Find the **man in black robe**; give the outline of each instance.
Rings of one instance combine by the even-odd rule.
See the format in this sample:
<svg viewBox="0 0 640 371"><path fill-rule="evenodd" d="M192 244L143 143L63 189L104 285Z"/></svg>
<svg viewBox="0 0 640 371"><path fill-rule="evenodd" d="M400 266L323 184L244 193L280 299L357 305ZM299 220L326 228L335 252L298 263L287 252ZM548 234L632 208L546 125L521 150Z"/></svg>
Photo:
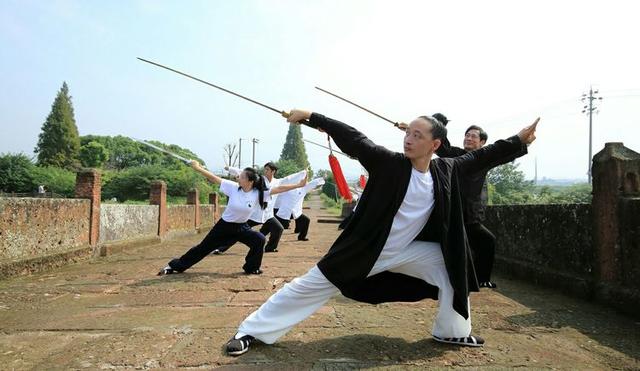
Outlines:
<svg viewBox="0 0 640 371"><path fill-rule="evenodd" d="M431 158L446 136L446 128L434 118L423 115L410 123L404 138L404 153L396 153L374 143L354 128L316 113L294 109L287 120L292 123L308 120L310 126L329 134L341 150L361 163L370 176L352 220L317 265L304 275L287 284L244 320L235 336L226 344L226 352L231 355L244 354L255 339L271 345L296 324L311 315L338 292L349 298L373 304L396 301L417 301L426 298L439 299L439 310L432 333L435 340L459 345L482 346L485 340L471 334L468 293L479 289L464 228L458 173L483 168L501 159L526 152L526 146L534 140L537 121L514 136L456 158Z"/></svg>
<svg viewBox="0 0 640 371"><path fill-rule="evenodd" d="M514 160L522 154L518 153L511 157L504 158L481 169L459 174L460 178L460 184L464 215L465 228L470 247L474 255L474 263L480 287L497 288L496 284L490 280L494 262L495 250L495 236L483 224L488 195L486 178L488 171L495 167ZM487 143L488 135L485 130L476 125L471 125L465 132L463 148L451 146L448 138L444 138L442 144L435 153L440 157L456 157L481 148ZM432 115L446 126L448 121L445 115L439 114Z"/></svg>

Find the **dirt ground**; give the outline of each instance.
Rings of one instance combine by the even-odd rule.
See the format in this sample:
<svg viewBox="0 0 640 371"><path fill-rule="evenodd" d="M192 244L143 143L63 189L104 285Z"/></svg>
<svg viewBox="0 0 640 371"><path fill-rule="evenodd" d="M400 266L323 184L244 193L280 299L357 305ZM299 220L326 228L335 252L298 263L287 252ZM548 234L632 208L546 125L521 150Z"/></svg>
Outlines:
<svg viewBox="0 0 640 371"><path fill-rule="evenodd" d="M497 276L498 290L485 289L471 296L473 332L487 339L485 348L459 348L434 342L430 336L431 325L437 309L437 302L399 303L371 306L337 296L274 345L255 344L247 354L237 358L225 356L223 347L243 319L286 282L310 269L329 247L338 234L336 224L315 222L326 215L316 198L305 212L312 220L309 242L298 242L290 229L286 230L278 252L264 255L262 276L246 276L240 273L247 247L238 244L223 255L208 257L185 274L159 277L154 274L171 258L181 254L205 236L200 234L123 252L106 258L74 264L50 272L0 281L0 370L45 369L188 369L215 368L293 370L303 369L328 370L361 368L382 369L425 369L429 368L508 369L516 368L581 370L640 369L640 321L616 314L612 309L566 297L551 290Z"/></svg>

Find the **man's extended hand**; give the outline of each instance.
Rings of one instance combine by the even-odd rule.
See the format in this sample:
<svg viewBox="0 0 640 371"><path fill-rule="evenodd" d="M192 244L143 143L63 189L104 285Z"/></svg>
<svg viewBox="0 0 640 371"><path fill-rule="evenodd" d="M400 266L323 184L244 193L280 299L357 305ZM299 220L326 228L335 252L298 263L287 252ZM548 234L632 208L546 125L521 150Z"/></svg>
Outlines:
<svg viewBox="0 0 640 371"><path fill-rule="evenodd" d="M519 138L520 138L521 142L527 145L531 144L536 138L535 133L537 125L540 119L539 116L534 122L534 123L522 129L518 134Z"/></svg>
<svg viewBox="0 0 640 371"><path fill-rule="evenodd" d="M202 168L198 161L194 160L191 160L190 163L191 167L196 170L202 170Z"/></svg>
<svg viewBox="0 0 640 371"><path fill-rule="evenodd" d="M309 111L294 109L293 109L289 112L289 116L287 117L287 121L290 123L299 123L301 122L309 119L311 115L311 112Z"/></svg>

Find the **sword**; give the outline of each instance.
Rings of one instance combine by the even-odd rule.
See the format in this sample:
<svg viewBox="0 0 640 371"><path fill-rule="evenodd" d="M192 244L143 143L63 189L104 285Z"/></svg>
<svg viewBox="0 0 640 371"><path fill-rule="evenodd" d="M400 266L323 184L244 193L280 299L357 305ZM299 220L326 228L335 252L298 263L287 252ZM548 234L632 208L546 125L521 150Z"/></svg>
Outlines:
<svg viewBox="0 0 640 371"><path fill-rule="evenodd" d="M403 123L395 122L366 108L349 100L331 92L316 86L315 88L325 93L335 97L339 99L357 107L377 117L394 125L394 126L403 130L405 130L400 127L400 125L405 123Z"/></svg>
<svg viewBox="0 0 640 371"><path fill-rule="evenodd" d="M279 110L270 106L247 97L220 86L211 83L188 74L152 61L137 57L139 60L173 72L194 80L207 85L223 91L227 93L243 99L263 107L267 109L278 113L282 116L286 118L290 117L290 113L283 110ZM305 120L298 123L309 126L308 120Z"/></svg>
<svg viewBox="0 0 640 371"><path fill-rule="evenodd" d="M325 148L342 155L347 157L351 159L355 159L354 158L344 153L339 151L315 142L305 139L302 140L320 147Z"/></svg>
<svg viewBox="0 0 640 371"><path fill-rule="evenodd" d="M186 158L174 153L155 145L146 141L130 137L130 139L154 149L169 155L183 162L188 165L190 165L192 161L192 160Z"/></svg>

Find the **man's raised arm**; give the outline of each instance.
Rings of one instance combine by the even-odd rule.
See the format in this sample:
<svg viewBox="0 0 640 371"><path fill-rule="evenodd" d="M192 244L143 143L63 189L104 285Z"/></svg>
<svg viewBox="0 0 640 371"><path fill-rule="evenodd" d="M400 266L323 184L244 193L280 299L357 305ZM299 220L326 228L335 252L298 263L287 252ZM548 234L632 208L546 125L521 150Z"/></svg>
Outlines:
<svg viewBox="0 0 640 371"><path fill-rule="evenodd" d="M527 146L531 144L536 138L535 133L540 118L537 118L534 123L522 129L518 134L504 140L499 140L492 144L454 158L454 160L461 170L467 172L474 172L494 167L513 160L527 153Z"/></svg>
<svg viewBox="0 0 640 371"><path fill-rule="evenodd" d="M331 119L320 114L307 111L295 109L291 110L287 121L291 123L297 123L306 120L310 121L308 126L312 127L327 133L344 153L356 159L369 171L375 170L376 167L382 163L382 159L394 153L385 148L374 143L362 133L356 129L339 121Z"/></svg>

